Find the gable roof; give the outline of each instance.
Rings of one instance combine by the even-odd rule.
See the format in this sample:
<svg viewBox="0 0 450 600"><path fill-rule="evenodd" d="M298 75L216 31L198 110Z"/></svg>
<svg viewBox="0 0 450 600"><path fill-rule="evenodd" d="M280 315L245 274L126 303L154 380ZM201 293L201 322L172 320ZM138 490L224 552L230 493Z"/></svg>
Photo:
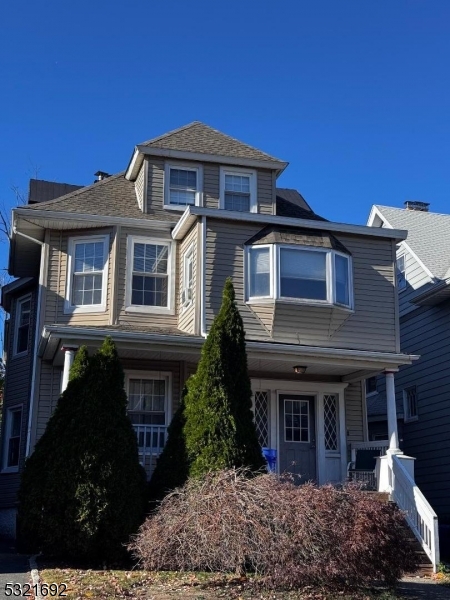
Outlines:
<svg viewBox="0 0 450 600"><path fill-rule="evenodd" d="M79 189L56 199L29 205L22 208L28 210L43 210L73 213L79 213L106 216L142 219L153 219L173 221L173 214L162 209L149 209L147 213L143 213L138 206L134 183L124 179L124 171L90 185Z"/></svg>
<svg viewBox="0 0 450 600"><path fill-rule="evenodd" d="M407 229L408 233L406 244L431 273L434 278L443 279L449 277L450 259L450 215L388 207L380 205L374 206L386 221L389 226L395 229Z"/></svg>
<svg viewBox="0 0 450 600"><path fill-rule="evenodd" d="M221 132L199 121L195 121L184 126L147 141L138 146L168 150L173 150L203 154L227 156L235 158L250 159L265 161L285 163L279 159L272 156Z"/></svg>
<svg viewBox="0 0 450 600"><path fill-rule="evenodd" d="M28 204L32 204L40 202L45 202L62 196L68 194L81 188L82 186L64 183L54 182L44 180L30 179L29 186Z"/></svg>

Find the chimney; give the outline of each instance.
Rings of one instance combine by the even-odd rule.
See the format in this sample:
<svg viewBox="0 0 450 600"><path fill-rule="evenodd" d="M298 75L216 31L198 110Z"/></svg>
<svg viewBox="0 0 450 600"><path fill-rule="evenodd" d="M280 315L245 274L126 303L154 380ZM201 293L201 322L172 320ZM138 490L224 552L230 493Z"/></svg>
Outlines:
<svg viewBox="0 0 450 600"><path fill-rule="evenodd" d="M101 181L111 176L110 175L108 172L98 171L94 174L97 178L98 179L94 181L94 183L97 181Z"/></svg>
<svg viewBox="0 0 450 600"><path fill-rule="evenodd" d="M429 203L418 201L412 201L408 200L404 202L405 208L406 210L410 210L422 212L428 212Z"/></svg>

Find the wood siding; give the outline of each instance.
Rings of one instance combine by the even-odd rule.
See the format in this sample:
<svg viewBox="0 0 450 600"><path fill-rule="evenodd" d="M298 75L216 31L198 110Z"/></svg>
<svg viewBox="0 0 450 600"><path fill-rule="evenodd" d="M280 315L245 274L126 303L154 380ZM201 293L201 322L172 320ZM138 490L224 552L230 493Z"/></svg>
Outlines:
<svg viewBox="0 0 450 600"><path fill-rule="evenodd" d="M364 439L364 431L363 402L364 400L362 388L363 382L358 381L349 385L344 391L346 418L347 442L349 443L363 441Z"/></svg>
<svg viewBox="0 0 450 600"><path fill-rule="evenodd" d="M49 237L48 278L45 308L44 324L98 325L106 325L110 323L110 318L112 291L111 283L112 279L112 269L111 250L113 242L113 232L112 228L97 229L76 231L51 231ZM65 313L64 309L68 272L68 251L69 237L84 237L88 238L96 235L109 235L109 251L107 286L106 303L106 308L105 312L79 313Z"/></svg>
<svg viewBox="0 0 450 600"><path fill-rule="evenodd" d="M5 459L5 452L4 439L8 408L17 406L22 408L22 414L19 463L19 471L23 469L25 458L31 385L35 338L37 303L37 285L26 290L22 290L13 301L10 319L10 332L8 337L6 351L8 359L4 391L4 402L2 426L3 430L0 439L2 443L0 450L0 509L14 506L17 500L17 494L20 478L19 473L1 473ZM16 319L17 300L29 294L31 295L31 313L28 343L28 351L26 355L13 357L14 334Z"/></svg>
<svg viewBox="0 0 450 600"><path fill-rule="evenodd" d="M421 307L411 312L401 319L401 343L403 352L418 354L422 357L410 366L402 367L395 377L396 383L397 405L403 406L403 389L412 386L416 386L418 401L418 420L404 423L402 448L406 454L415 457L415 471L417 484L441 519L450 519L450 372L448 368L450 357L450 301L434 307Z"/></svg>
<svg viewBox="0 0 450 600"><path fill-rule="evenodd" d="M178 246L177 251L178 277L179 278L178 287L180 291L177 296L178 328L182 331L192 334L196 333L196 318L197 282L198 247L197 249L198 228L196 224ZM184 307L181 301L181 293L183 289L184 267L184 256L192 248L193 271L192 292L192 299L190 305Z"/></svg>
<svg viewBox="0 0 450 600"><path fill-rule="evenodd" d="M261 229L258 225L229 222L207 218L206 276L206 317L208 328L220 306L222 290L227 276L233 277L238 305L242 315L248 340L270 340L287 343L376 351L395 352L397 347L396 320L396 304L392 247L390 240L343 235L337 237L352 253L355 308L353 313L338 308L316 307L292 303L249 305L244 300L244 243Z"/></svg>

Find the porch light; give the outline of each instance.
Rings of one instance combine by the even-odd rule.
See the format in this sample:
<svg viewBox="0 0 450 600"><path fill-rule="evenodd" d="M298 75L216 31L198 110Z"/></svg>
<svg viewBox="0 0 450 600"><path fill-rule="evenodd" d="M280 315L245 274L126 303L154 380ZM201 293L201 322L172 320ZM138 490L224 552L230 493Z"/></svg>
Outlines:
<svg viewBox="0 0 450 600"><path fill-rule="evenodd" d="M303 374L305 373L307 368L306 366L301 366L297 365L293 367L294 372L297 374Z"/></svg>

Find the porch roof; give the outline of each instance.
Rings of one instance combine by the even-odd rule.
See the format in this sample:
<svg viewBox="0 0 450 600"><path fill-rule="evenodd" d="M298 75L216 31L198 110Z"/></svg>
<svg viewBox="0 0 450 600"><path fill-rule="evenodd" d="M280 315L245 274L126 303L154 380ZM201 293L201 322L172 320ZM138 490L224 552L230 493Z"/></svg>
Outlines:
<svg viewBox="0 0 450 600"><path fill-rule="evenodd" d="M331 348L269 342L246 341L249 369L253 373L274 373L292 376L294 366L300 364L307 367L307 376L331 376L342 381L353 381L376 374L386 369L395 369L402 365L411 364L418 356L398 353L372 352L351 349ZM179 331L159 329L145 329L127 326L78 327L63 325L50 325L43 328L38 350L39 357L62 366L63 358L60 346L77 346L84 344L93 349L97 347L106 336L110 335L116 343L120 357L154 360L173 360L197 362L205 339Z"/></svg>

